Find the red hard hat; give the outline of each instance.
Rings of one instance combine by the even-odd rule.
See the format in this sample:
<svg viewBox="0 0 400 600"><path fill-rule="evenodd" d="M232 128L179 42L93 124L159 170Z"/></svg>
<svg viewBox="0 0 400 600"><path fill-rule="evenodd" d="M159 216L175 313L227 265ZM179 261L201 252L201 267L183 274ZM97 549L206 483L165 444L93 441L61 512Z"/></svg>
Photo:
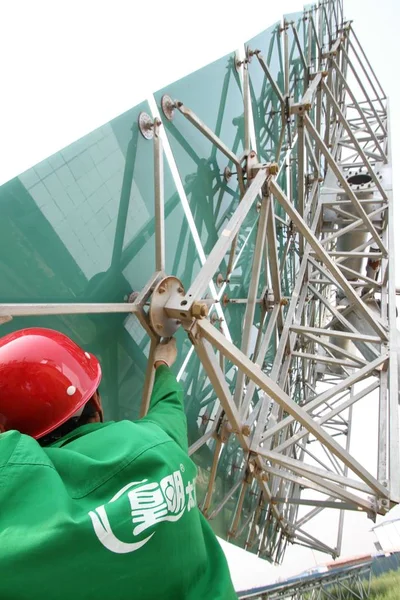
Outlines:
<svg viewBox="0 0 400 600"><path fill-rule="evenodd" d="M42 437L66 421L89 400L97 388L101 379L101 367L96 357L84 351L74 342L62 333L50 329L40 328L28 328L9 334L0 339L0 423L7 430L14 429L36 438Z"/></svg>

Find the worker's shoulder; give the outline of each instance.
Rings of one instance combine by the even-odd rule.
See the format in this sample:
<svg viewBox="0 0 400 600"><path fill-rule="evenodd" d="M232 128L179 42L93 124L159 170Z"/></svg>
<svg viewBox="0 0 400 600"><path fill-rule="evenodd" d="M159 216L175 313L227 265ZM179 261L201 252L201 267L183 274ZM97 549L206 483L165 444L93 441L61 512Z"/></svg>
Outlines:
<svg viewBox="0 0 400 600"><path fill-rule="evenodd" d="M91 424L82 426L47 448L46 451L54 463L59 461L59 450L63 456L66 451L74 453L73 459L75 463L81 457L108 462L114 461L120 464L135 459L148 450L157 448L158 446L171 443L176 444L171 438L158 424L142 420L137 421L121 420L122 421Z"/></svg>
<svg viewBox="0 0 400 600"><path fill-rule="evenodd" d="M47 467L51 467L52 465L43 448L39 445L37 441L30 436L22 434L16 430L11 430L4 433L0 434L0 468L4 468L8 465L41 465Z"/></svg>

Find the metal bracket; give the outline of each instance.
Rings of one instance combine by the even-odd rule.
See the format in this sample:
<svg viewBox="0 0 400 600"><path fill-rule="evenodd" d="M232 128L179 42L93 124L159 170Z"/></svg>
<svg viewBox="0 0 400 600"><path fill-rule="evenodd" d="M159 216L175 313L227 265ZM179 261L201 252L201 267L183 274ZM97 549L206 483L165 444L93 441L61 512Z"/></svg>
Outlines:
<svg viewBox="0 0 400 600"><path fill-rule="evenodd" d="M178 278L171 276L162 279L154 289L150 303L149 313L150 323L153 329L158 336L168 338L173 336L181 324L181 322L175 318L168 317L165 312L164 307L170 299L175 297L179 300L185 295L185 291L181 282Z"/></svg>

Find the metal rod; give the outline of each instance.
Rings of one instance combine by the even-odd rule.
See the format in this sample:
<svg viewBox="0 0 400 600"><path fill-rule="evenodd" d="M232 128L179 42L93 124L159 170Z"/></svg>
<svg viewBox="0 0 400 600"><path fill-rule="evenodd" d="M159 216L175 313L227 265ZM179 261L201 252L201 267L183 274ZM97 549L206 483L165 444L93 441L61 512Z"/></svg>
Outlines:
<svg viewBox="0 0 400 600"><path fill-rule="evenodd" d="M311 432L322 443L345 464L364 481L368 483L371 487L385 496L388 490L378 483L374 477L350 455L330 436L324 430L320 425L316 424L304 408L300 407L273 381L268 377L244 355L205 319L200 319L197 324L202 336L216 347L230 360L245 372L249 378L254 380L258 386L262 389L296 420ZM264 450L259 446L256 451L262 455Z"/></svg>
<svg viewBox="0 0 400 600"><path fill-rule="evenodd" d="M156 250L155 254L156 260L156 271L165 271L165 238L164 197L163 149L161 138L159 134L159 129L161 122L156 118L154 121L154 133L153 137L154 143L154 175L155 197L155 238Z"/></svg>
<svg viewBox="0 0 400 600"><path fill-rule="evenodd" d="M271 190L293 221L295 221L299 229L317 255L334 277L351 302L355 304L368 322L374 330L383 340L387 340L387 335L381 326L376 322L375 318L351 286L335 264L331 259L328 254L319 243L317 239L308 227L299 214L288 200L283 192L272 178L270 184Z"/></svg>
<svg viewBox="0 0 400 600"><path fill-rule="evenodd" d="M200 298L208 286L211 279L225 255L233 238L236 234L249 211L252 205L267 177L267 173L265 169L261 169L257 174L231 218L220 235L219 239L201 269L188 291L178 310L179 317L179 310L187 310L186 304L190 306L195 299Z"/></svg>
<svg viewBox="0 0 400 600"><path fill-rule="evenodd" d="M263 252L266 236L266 226L269 213L271 209L271 202L269 196L263 196L262 199L260 213L258 223L257 234L253 258L252 272L249 287L247 303L242 328L242 336L241 351L248 356L249 354L251 337L257 298L258 289L262 263L263 257ZM240 370L237 375L234 397L235 406L240 406L242 402L243 387L245 378L243 373Z"/></svg>
<svg viewBox="0 0 400 600"><path fill-rule="evenodd" d="M234 163L237 168L240 168L240 161L236 155L215 135L213 131L198 118L192 110L187 107L180 101L175 101L175 105L181 114L185 116L188 121L190 122L212 143L231 161Z"/></svg>
<svg viewBox="0 0 400 600"><path fill-rule="evenodd" d="M347 195L352 202L355 209L374 239L376 243L385 256L387 251L379 235L360 202L348 183L327 147L307 115L304 115L304 122L310 134L320 148L326 159L328 164L337 177Z"/></svg>

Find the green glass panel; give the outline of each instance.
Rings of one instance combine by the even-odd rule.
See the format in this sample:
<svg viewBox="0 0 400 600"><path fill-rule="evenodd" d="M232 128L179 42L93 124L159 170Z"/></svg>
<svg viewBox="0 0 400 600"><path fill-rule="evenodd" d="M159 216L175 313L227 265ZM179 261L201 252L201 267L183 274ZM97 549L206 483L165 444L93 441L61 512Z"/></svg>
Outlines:
<svg viewBox="0 0 400 600"><path fill-rule="evenodd" d="M260 498L260 491L257 482L253 480L252 484L248 485L244 497L242 506L240 512L240 519L237 528L236 536L231 536L229 540L232 543L240 547L244 548L250 531L254 514Z"/></svg>
<svg viewBox="0 0 400 600"><path fill-rule="evenodd" d="M173 121L168 121L159 108L183 185L185 190L199 235L206 255L211 251L225 225L237 206L239 199L238 178L234 174L228 181L223 177L226 166L235 171L231 162L197 129L176 109ZM232 53L218 60L157 92L155 96L160 106L163 94L167 94L173 99L182 102L188 108L223 141L226 146L238 156L243 152L243 99L237 71L235 67L235 57ZM242 229L242 235L254 222L254 215L251 210ZM227 257L221 264L221 272L226 273ZM238 253L242 242L240 238L237 248Z"/></svg>
<svg viewBox="0 0 400 600"><path fill-rule="evenodd" d="M218 510L220 504L227 496L236 483L243 479L244 457L244 453L235 435L231 435L228 441L224 446L219 459L213 490L211 505L207 512L212 517L211 523L216 534L222 537L226 538L231 527L240 493L241 486L232 494L224 505L223 509ZM214 510L217 514L213 515Z"/></svg>
<svg viewBox="0 0 400 600"><path fill-rule="evenodd" d="M141 137L136 123L141 110L149 111L148 105L144 103L125 113L0 187L0 203L1 213L0 232L3 248L10 248L7 259L1 262L0 302L122 302L133 291L140 290L155 271L153 143ZM99 357L103 371L101 390L107 419L135 418L138 414L149 346L148 337L134 316L109 315L76 315L18 318L2 326L2 335L23 327L44 326L62 331ZM165 212L166 268L168 273L179 276L187 287L199 269L200 265L175 186L168 168L165 163ZM178 334L179 358L174 368L177 372L191 344L181 330Z"/></svg>
<svg viewBox="0 0 400 600"><path fill-rule="evenodd" d="M289 91L290 95L293 96L295 102L300 101L305 89L305 77L304 66L302 61L299 47L294 35L292 25L289 25L287 32L288 36L289 62L289 80L290 84ZM301 50L304 54L305 50L304 25L304 12L296 12L284 16L285 22L289 24L293 23L293 25L296 29Z"/></svg>
<svg viewBox="0 0 400 600"><path fill-rule="evenodd" d="M277 150L280 144L281 126L281 106L278 98L263 71L256 56L252 56L249 66L250 86L254 124L258 156L268 163L280 159L281 155L277 156ZM284 93L283 59L281 43L280 23L278 22L247 42L246 46L254 52L259 50L281 92ZM284 140L282 140L281 148L285 147Z"/></svg>

